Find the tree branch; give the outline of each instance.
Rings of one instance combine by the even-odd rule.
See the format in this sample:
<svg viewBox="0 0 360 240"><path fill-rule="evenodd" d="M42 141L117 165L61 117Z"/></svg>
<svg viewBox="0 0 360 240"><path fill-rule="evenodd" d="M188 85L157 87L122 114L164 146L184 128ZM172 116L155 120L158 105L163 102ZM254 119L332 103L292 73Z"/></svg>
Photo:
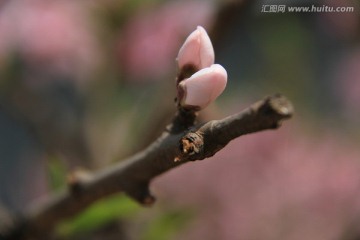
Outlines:
<svg viewBox="0 0 360 240"><path fill-rule="evenodd" d="M128 195L144 205L152 205L156 199L150 194L149 185L152 179L171 169L189 161L200 160L210 157L223 148L232 140L242 135L269 129L275 129L279 127L282 121L291 117L293 113L293 108L290 102L284 97L280 95L274 95L256 103L239 113L220 120L216 120L193 126L196 116L195 112L179 110L172 123L159 138L144 150L129 158L91 175L79 173L74 173L69 180L69 189L43 203L30 209L28 213L23 217L23 221L10 231L2 234L7 239L27 239L31 238L40 239L50 233L52 228L61 220L68 218L84 210L87 206L101 198L120 191Z"/></svg>

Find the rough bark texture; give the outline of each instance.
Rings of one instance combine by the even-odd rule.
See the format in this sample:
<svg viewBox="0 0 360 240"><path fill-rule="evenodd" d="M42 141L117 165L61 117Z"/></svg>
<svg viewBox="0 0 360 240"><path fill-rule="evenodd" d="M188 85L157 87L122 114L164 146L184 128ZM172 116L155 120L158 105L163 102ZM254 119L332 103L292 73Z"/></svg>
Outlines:
<svg viewBox="0 0 360 240"><path fill-rule="evenodd" d="M232 140L242 135L269 129L275 129L279 127L282 121L291 117L293 113L293 108L290 102L284 97L280 95L274 95L256 103L241 112L220 120L211 121L195 126L196 113L179 109L171 125L168 126L161 136L145 149L133 156L107 168L91 174L74 173L69 180L69 189L43 203L31 208L26 215L21 217L21 222L15 223L12 228L6 228L6 231L0 232L0 238L7 239L41 239L46 238L56 224L60 221L75 215L82 211L92 203L104 197L114 193L123 192L142 204L147 205L154 204L155 198L150 194L149 185L152 179L171 169L189 161L200 160L210 157L223 148Z"/></svg>

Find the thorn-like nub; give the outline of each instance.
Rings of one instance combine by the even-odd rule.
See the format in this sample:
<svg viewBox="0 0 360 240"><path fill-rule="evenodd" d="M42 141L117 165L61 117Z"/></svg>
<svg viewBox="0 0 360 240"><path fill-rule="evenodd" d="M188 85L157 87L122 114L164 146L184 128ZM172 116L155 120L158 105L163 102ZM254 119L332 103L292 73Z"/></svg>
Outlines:
<svg viewBox="0 0 360 240"><path fill-rule="evenodd" d="M142 205L143 204L145 206L152 206L155 202L156 201L155 197L154 197L150 195L149 195L147 196L143 199Z"/></svg>

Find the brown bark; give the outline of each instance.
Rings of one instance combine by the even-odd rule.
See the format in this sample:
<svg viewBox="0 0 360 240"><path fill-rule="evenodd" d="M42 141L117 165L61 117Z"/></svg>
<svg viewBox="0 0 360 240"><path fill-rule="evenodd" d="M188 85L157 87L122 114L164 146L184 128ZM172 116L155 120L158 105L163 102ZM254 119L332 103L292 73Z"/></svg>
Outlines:
<svg viewBox="0 0 360 240"><path fill-rule="evenodd" d="M78 214L92 203L102 198L118 192L123 192L142 204L147 205L153 204L155 200L149 190L149 185L152 179L173 168L190 161L201 160L210 157L223 148L232 140L242 135L269 129L277 129L283 121L291 117L293 113L293 108L290 102L284 97L280 95L274 95L258 102L241 112L220 120L214 120L203 124L195 125L196 113L179 109L171 125L167 127L160 137L144 150L125 160L94 173L90 175L77 173L73 174L69 182L69 189L39 205L30 209L26 215L22 217L22 221L13 228L2 233L5 239L40 239L45 237L59 221Z"/></svg>

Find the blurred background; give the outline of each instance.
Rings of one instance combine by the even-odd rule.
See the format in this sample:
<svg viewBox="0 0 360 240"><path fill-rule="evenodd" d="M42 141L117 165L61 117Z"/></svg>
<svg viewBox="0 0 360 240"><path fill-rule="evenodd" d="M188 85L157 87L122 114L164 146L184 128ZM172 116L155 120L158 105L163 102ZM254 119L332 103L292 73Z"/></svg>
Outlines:
<svg viewBox="0 0 360 240"><path fill-rule="evenodd" d="M279 129L242 137L232 142L214 157L205 161L189 163L156 179L151 186L159 201L150 209L139 206L129 198L119 194L97 202L82 214L59 224L55 232L54 239L121 239L128 240L194 239L225 240L280 239L353 240L360 239L360 107L360 3L356 0L298 0L290 1L272 0L214 0L210 1L130 0L51 1L43 0L1 0L0 5L0 220L7 214L21 214L32 203L64 188L66 176L70 171L78 168L95 170L115 162L143 148L158 136L175 112L174 100L177 52L188 34L200 24L207 29L215 47L216 61L227 69L229 77L227 89L217 101L201 113L200 120L218 119L239 111L253 102L273 93L282 93L293 101L297 114ZM291 6L308 6L353 7L355 11L344 13L315 13L265 12L261 10L280 5Z"/></svg>

